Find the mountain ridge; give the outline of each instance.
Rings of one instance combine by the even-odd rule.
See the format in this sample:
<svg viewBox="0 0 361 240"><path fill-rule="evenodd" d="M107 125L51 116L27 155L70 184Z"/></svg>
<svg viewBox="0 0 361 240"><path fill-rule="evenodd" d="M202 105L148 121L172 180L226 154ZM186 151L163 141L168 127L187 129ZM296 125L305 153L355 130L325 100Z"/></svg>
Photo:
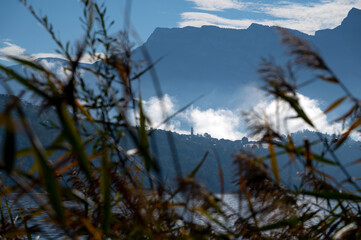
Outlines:
<svg viewBox="0 0 361 240"><path fill-rule="evenodd" d="M235 99L239 97L238 92L246 86L251 85L259 86L262 84L257 73L257 70L262 58L272 56L277 65L285 65L289 59L286 49L281 43L281 37L276 27L257 24L252 24L246 29L226 29L213 26L174 28L156 28L144 44L154 61L160 58L164 57L162 61L155 66L164 92L180 100L180 105L184 105L202 93L211 92L206 98L197 103L204 108L234 108ZM296 30L285 29L293 34L310 42L314 49L324 56L326 61L339 77L347 85L356 83L352 90L355 94L361 90L361 86L357 82L357 76L361 76L361 72L357 66L361 61L361 34L353 32L349 26L361 27L361 14L359 9L352 9L345 18L342 24L334 29L327 29L316 32L315 35L309 35ZM330 85L328 91L316 91L321 85L316 83L310 88L301 89L302 94L326 103L331 100L329 95L337 96L342 93ZM143 86L143 95L147 97L155 95L150 84L150 75L145 75L142 82ZM134 51L135 59L143 59L139 48Z"/></svg>
<svg viewBox="0 0 361 240"><path fill-rule="evenodd" d="M208 29L212 28L217 29L227 29L235 31L240 31L256 29L261 29L259 28L265 29L274 28L278 26L272 25L272 26L256 23L251 23L249 27L247 28L242 29L228 28L223 28L213 25L204 25L200 27L189 26L181 27L173 27L169 28L165 27L156 27L155 29L148 38L146 42L155 34L159 31L169 30L186 29ZM361 23L361 9L359 9L355 7L351 8L347 15L343 20L340 25L337 26L331 29L325 28L327 29L321 29L316 31L314 35L311 35L295 29L281 27L281 28L292 32L296 32L300 33L304 35L313 36L315 36L317 32L320 32L329 30L333 30L346 25L350 23L350 22L354 22L357 21Z"/></svg>
<svg viewBox="0 0 361 240"><path fill-rule="evenodd" d="M254 23L246 29L231 29L212 26L173 28L156 28L146 41L143 46L147 48L153 61L163 58L155 67L158 74L163 93L174 97L178 102L179 106L183 106L202 94L207 93L205 97L195 104L200 107L217 109L221 108L236 109L246 99L242 97L245 88L262 86L257 71L262 58L271 56L277 65L285 65L289 59L286 49L281 43L281 37L275 26L267 26ZM333 29L326 29L318 31L313 35L308 35L297 30L285 29L292 33L309 41L322 56L340 79L345 81L345 85L352 85L352 92L356 94L361 91L361 87L358 81L361 74L361 44L361 30L357 32L351 30L361 28L361 10L354 8L348 14L339 26ZM327 91L318 91L322 85L316 82L309 88L301 89L301 93L326 104L331 100L330 96L338 96L342 93L332 86L327 86ZM146 99L156 95L152 83L150 74L144 74L141 79L142 93L143 98ZM133 59L137 61L145 60L140 47L133 50ZM301 79L305 76L301 75Z"/></svg>

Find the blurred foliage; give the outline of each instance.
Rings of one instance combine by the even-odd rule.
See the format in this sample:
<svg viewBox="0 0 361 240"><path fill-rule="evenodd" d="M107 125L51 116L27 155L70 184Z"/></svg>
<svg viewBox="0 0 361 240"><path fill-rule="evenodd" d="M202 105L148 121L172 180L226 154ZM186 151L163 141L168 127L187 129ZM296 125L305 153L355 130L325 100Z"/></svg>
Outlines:
<svg viewBox="0 0 361 240"><path fill-rule="evenodd" d="M48 32L58 47L58 52L68 60L66 79L62 79L36 61L10 56L6 57L31 70L26 76L0 64L2 84L9 94L1 109L0 122L3 130L1 163L2 175L11 179L12 184L1 185L0 218L0 237L7 239L32 239L39 235L50 238L125 239L351 239L360 238L360 190L357 178L352 177L344 166L345 160L337 157L335 152L361 126L360 100L352 95L312 47L306 42L280 29L285 43L290 49L290 65L313 70L317 80L337 85L344 91L344 95L329 106L324 113L331 112L342 103L348 102L351 106L349 111L336 120L344 122L346 128L341 136L332 138L318 133L317 129L300 104L297 95L297 89L311 81L297 83L293 68L278 66L270 60L264 60L259 71L264 82L264 90L279 101L287 103L297 114L294 118L301 119L315 130L317 138L295 141L291 135L283 136L270 122L253 112L245 114L253 132L268 149L266 156L260 157L253 151L234 152L233 179L236 190L232 196L238 203L231 207L224 194L224 172L219 155L215 152L216 163L212 166L219 178L221 194L216 194L197 181L196 176L207 163L208 151L200 155L188 152L194 159L194 168L183 168L178 146L173 133L165 132L165 139L160 143L154 138L156 131L147 131L149 119L143 111L140 90L134 89L134 82L139 81L145 71L151 71L155 88L160 97L162 93L149 54L143 49L144 58L149 65L139 69L139 64L132 61L132 45L129 41L129 29L125 29L116 36L108 34L112 24L106 17L106 6L89 0L82 0L84 38L72 47L70 43L62 43L47 17L39 15L25 0L20 0ZM286 185L279 165L281 156L287 156L289 163L302 166L303 170L299 175L300 181L294 186ZM157 156L165 153L164 146L169 147L168 158L172 160L173 174L167 175L168 167L162 167ZM336 166L345 177L341 181L318 168L319 164ZM37 108L21 100L25 91L41 102L41 107ZM15 96L6 81L17 81L26 90ZM98 81L95 91L83 77L82 70L95 76ZM97 63L91 68L79 63L83 56L91 57ZM165 176L176 177L174 184L168 184ZM323 150L315 151L315 144L321 144ZM135 128L130 112L135 113Z"/></svg>

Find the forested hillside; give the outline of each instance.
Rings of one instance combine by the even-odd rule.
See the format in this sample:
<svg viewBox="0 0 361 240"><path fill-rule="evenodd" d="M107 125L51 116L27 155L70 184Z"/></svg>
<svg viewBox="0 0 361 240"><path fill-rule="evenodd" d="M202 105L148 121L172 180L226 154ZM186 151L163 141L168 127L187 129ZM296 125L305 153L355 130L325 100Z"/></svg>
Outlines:
<svg viewBox="0 0 361 240"><path fill-rule="evenodd" d="M199 135L200 134L188 135L175 133L171 133L175 142L175 153L179 158L181 165L181 169L184 175L190 174L197 166L206 154L206 159L195 177L209 189L215 192L221 192L223 183L225 192L231 192L236 190L237 186L233 183L236 173L234 170L234 156L241 153L246 153L250 152L258 155L261 159L269 155L267 144L263 144L255 141L250 141L245 135L242 139L235 141L212 138L209 134ZM173 151L169 144L167 136L167 130L149 129L151 152L156 158L161 169L162 176L164 181L168 186L172 186L177 177L176 167L173 161ZM42 111L41 107L32 104L24 100L20 100L20 104L23 109L40 141L44 143L52 143L59 132L57 128L58 120L53 110ZM300 176L296 173L306 171L300 164L298 167L291 164L288 155L285 153L279 155L279 160L283 182L281 183L295 188L300 182ZM348 165L350 174L356 176L361 169L348 164L357 160L361 150L359 142L349 139L341 148L336 151L336 154L344 164ZM307 131L303 131L292 134L291 136L297 146L303 146L305 138L312 143L312 151L323 154L325 159L331 157L320 141L320 136L315 132ZM30 147L29 141L25 134L19 129L19 134L16 140L16 146L17 150L24 150ZM341 180L345 177L338 173L338 169L337 165L332 167L316 161L317 167L332 175L335 174L337 180ZM124 128L122 138L120 144L125 149L132 149L137 146ZM19 167L29 170L33 164L33 158L24 156L22 160L17 162ZM4 110L6 104L12 101L15 97L8 95L0 95L0 99L2 104L0 110ZM338 137L321 134L321 138L329 139L330 143ZM87 134L93 135L95 130L86 123L81 123L88 127ZM3 146L4 136L3 128L1 131L0 146ZM61 151L54 155L52 159L55 160L60 155ZM141 162L140 156L136 156L137 161ZM93 149L88 148L89 154ZM277 150L282 153L282 148ZM286 136L282 136L285 142Z"/></svg>

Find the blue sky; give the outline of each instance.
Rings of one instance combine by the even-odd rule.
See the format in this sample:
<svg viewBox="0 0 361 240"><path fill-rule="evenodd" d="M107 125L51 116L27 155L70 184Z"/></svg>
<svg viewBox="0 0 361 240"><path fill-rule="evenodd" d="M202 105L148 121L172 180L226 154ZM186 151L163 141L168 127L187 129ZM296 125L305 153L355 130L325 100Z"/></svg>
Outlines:
<svg viewBox="0 0 361 240"><path fill-rule="evenodd" d="M144 42L156 27L177 27L192 26L199 27L203 25L214 25L222 27L242 29L247 27L253 22L268 25L276 25L299 30L311 34L320 29L337 27L352 7L361 8L361 0L313 0L309 1L295 0L257 0L253 1L245 0L132 0L131 19L132 25ZM54 56L56 47L49 36L36 21L25 7L16 0L1 0L0 5L0 53L20 56L25 54L39 57ZM37 12L48 15L49 21L53 23L56 33L61 36L61 40L74 42L82 37L82 32L79 18L82 14L81 5L78 0L27 0ZM114 19L116 23L113 28L114 33L122 28L125 8L125 0L104 0L107 7L109 19ZM2 58L1 63L7 64Z"/></svg>

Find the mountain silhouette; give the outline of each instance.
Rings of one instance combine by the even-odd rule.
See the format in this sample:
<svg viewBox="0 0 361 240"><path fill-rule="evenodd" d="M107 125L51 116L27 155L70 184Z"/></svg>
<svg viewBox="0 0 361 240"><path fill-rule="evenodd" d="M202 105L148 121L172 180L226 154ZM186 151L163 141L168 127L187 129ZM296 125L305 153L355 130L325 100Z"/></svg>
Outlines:
<svg viewBox="0 0 361 240"><path fill-rule="evenodd" d="M207 94L204 98L194 104L202 108L220 108L237 109L243 102L248 100L247 89L262 86L257 70L262 58L272 58L274 62L280 65L285 65L290 58L287 52L287 47L281 44L281 35L275 26L266 26L253 23L246 29L226 29L213 26L174 28L156 28L144 44L133 51L134 60L140 60L145 67L150 63L145 62L141 47L145 47L149 52L152 63L162 58L155 67L163 92L175 98L179 106L183 106L202 94ZM308 41L324 58L326 62L336 74L351 90L352 94L358 94L361 90L361 43L361 10L353 8L339 26L333 29L318 30L313 36L295 30L285 29L291 33ZM326 105L337 96L341 96L342 92L338 87L318 81L299 90L301 93L311 98L318 100ZM156 94L150 72L141 77L142 98L146 99ZM59 66L67 65L63 59L44 58L37 61L47 64L60 73ZM96 86L94 77L89 74L84 76L91 86ZM307 74L302 73L298 75L300 82L307 80ZM12 68L19 72L25 72L24 68L18 65ZM13 84L13 88L18 89L19 85Z"/></svg>
<svg viewBox="0 0 361 240"><path fill-rule="evenodd" d="M155 66L164 92L174 97L184 104L202 93L208 93L206 97L198 103L202 107L220 107L235 108L242 89L246 86L261 86L257 70L262 58L272 57L277 64L285 64L289 59L286 48L281 42L281 37L276 27L265 26L258 24L251 24L249 28L240 30L232 29L224 29L213 26L174 28L157 28L143 45L148 49L153 61L163 57L161 61ZM305 34L291 29L285 29L297 36L307 40L325 59L327 64L333 69L338 77L357 94L361 89L359 82L361 75L361 35L361 10L353 8L344 20L341 25L333 29L317 31L314 36ZM334 86L316 82L308 87L301 89L301 93L313 98L327 102L343 92ZM142 81L143 90L148 96L155 95L151 84L150 75L146 75ZM136 49L135 54L135 59L142 59L141 49ZM300 81L305 80L306 75L300 75ZM322 86L323 91L318 91Z"/></svg>

